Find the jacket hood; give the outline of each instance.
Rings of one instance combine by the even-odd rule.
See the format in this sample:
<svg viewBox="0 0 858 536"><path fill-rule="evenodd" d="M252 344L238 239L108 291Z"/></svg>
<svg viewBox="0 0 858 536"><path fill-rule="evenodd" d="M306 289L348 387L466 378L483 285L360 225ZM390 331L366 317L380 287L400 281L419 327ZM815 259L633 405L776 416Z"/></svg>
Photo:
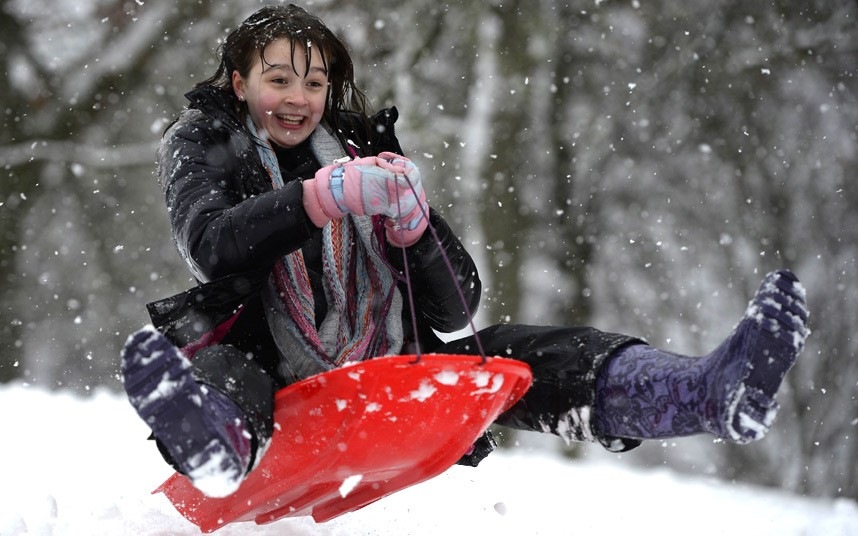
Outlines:
<svg viewBox="0 0 858 536"><path fill-rule="evenodd" d="M189 100L189 108L199 110L216 119L223 121L228 127L241 129L243 125L243 121L238 100L233 93L214 86L209 85L195 88L184 95Z"/></svg>

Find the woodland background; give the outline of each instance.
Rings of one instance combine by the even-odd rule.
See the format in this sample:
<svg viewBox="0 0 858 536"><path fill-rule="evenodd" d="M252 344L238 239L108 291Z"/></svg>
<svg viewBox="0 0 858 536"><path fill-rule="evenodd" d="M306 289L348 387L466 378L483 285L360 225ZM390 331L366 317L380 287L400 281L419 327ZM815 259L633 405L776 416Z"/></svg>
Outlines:
<svg viewBox="0 0 858 536"><path fill-rule="evenodd" d="M763 1L663 0L505 0L442 2L435 0L315 0L302 3L349 41L361 82L377 108L396 104L402 114L396 128L404 147L422 169L432 201L458 229L480 264L486 290L479 325L499 322L585 324L644 337L657 346L700 355L715 346L733 327L765 272L782 266L796 271L808 290L813 332L803 356L778 398L783 407L776 427L765 441L739 448L699 437L646 445L621 460L772 485L810 495L858 497L858 339L858 184L858 1ZM117 354L127 335L147 321L143 303L181 291L192 283L171 242L162 197L153 173L155 148L162 130L184 105L183 93L216 69L215 44L261 3L255 1L157 0L0 0L0 111L0 380L88 394L100 385L119 390ZM605 456L593 446L567 448L569 455ZM534 440L515 436L510 445Z"/></svg>

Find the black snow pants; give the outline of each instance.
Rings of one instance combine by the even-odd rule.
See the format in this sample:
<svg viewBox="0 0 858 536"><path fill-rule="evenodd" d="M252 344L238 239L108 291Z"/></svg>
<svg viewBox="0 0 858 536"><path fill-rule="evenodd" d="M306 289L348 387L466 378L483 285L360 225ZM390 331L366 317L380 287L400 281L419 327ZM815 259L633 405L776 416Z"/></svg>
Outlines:
<svg viewBox="0 0 858 536"><path fill-rule="evenodd" d="M520 430L555 434L567 441L598 442L611 451L625 451L640 445L638 440L602 436L591 425L595 395L596 374L607 358L623 346L644 342L625 335L604 332L591 327L563 327L499 324L479 331L477 335L486 355L510 358L525 362L532 368L533 384L524 396L511 408L498 417L496 424ZM465 338L449 342L433 350L436 353L464 354L479 354L473 335Z"/></svg>
<svg viewBox="0 0 858 536"><path fill-rule="evenodd" d="M522 399L497 418L496 424L520 430L555 434L567 441L598 442L611 451L625 451L640 445L638 440L602 436L592 426L597 371L609 356L623 346L643 342L628 336L604 332L591 327L560 327L500 324L482 330L473 335L443 344L426 353L478 355L480 350L474 338L478 337L486 355L510 358L526 362L531 367L534 383ZM194 376L200 381L230 396L245 413L257 444L264 444L273 434L273 400L276 384L269 374L251 358L234 347L226 345L216 345L201 350L193 361ZM479 459L489 453L493 447L489 446Z"/></svg>

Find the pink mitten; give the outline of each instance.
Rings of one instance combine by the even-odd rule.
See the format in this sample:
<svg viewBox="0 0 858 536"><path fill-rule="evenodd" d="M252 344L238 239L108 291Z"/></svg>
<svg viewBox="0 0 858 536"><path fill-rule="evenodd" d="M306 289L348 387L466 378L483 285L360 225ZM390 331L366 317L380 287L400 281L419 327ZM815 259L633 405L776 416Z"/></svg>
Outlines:
<svg viewBox="0 0 858 536"><path fill-rule="evenodd" d="M337 163L324 167L317 172L314 179L306 181L315 191L320 207L328 218L340 218L349 213L357 215L369 215L386 214L389 210L391 197L396 197L396 174L405 172L402 166L395 166L377 157L366 157L342 163Z"/></svg>
<svg viewBox="0 0 858 536"><path fill-rule="evenodd" d="M405 169L402 175L397 175L397 190L396 197L399 203L395 214L389 214L389 219L385 222L386 228L386 237L391 244L406 247L415 244L425 231L428 225L428 205L419 170L413 162L402 156L388 152L379 153L379 158L387 161L394 165Z"/></svg>
<svg viewBox="0 0 858 536"><path fill-rule="evenodd" d="M423 214L428 210L419 171L409 159L386 151L377 157L367 157L324 167L317 172L314 179L304 181L304 205L309 217L317 226L322 227L331 219L340 218L349 213L357 215L383 215L389 217L387 235L389 242L399 245L411 245L420 237L428 224Z"/></svg>

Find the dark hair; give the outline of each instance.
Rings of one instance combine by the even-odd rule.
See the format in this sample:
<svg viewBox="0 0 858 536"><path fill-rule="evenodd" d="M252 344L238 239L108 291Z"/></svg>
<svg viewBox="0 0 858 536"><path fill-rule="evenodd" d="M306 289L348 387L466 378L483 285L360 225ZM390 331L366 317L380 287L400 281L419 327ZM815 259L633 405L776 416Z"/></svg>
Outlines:
<svg viewBox="0 0 858 536"><path fill-rule="evenodd" d="M345 43L339 38L318 18L298 6L291 4L287 6L266 6L251 15L229 34L220 48L220 64L212 77L197 84L197 87L211 85L232 93L232 74L234 70L244 77L248 76L257 56L264 61L263 53L266 47L275 40L286 38L292 42L292 53L294 58L296 43L304 45L305 69L309 70L311 47L315 47L321 52L322 60L328 72L329 88L324 118L332 126L337 127L337 112L342 111L358 112L365 116L368 112L367 98L355 84L353 63ZM297 62L293 62L293 68L298 69Z"/></svg>

